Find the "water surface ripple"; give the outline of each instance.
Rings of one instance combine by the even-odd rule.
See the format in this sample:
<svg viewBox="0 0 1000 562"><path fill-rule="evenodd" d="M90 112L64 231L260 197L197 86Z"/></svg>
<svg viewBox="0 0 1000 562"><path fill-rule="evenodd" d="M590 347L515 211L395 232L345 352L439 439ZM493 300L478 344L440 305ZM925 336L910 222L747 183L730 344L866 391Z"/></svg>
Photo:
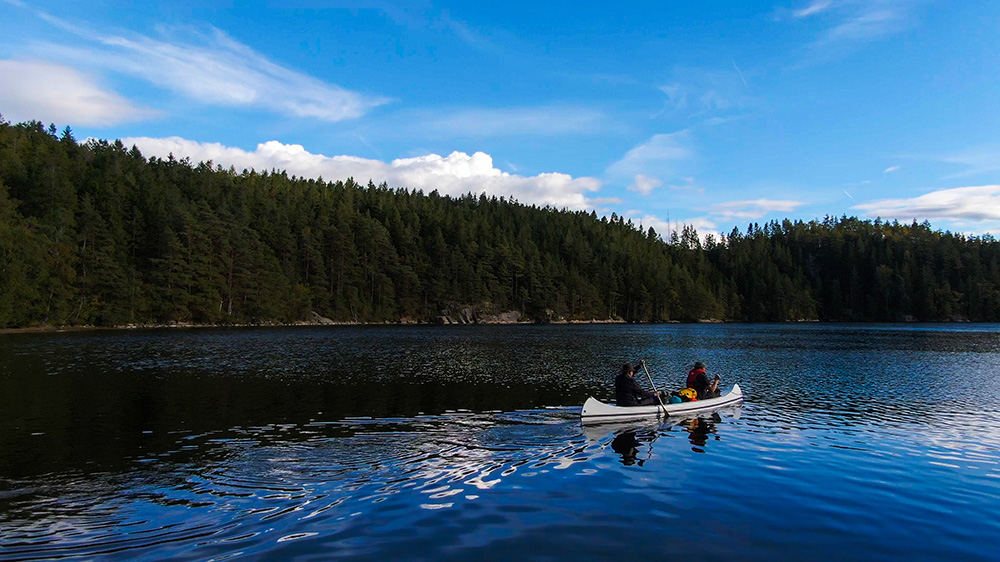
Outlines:
<svg viewBox="0 0 1000 562"><path fill-rule="evenodd" d="M1000 525L1000 333L994 325L812 325L524 326L159 330L0 335L0 560L221 558L454 560L595 559L622 556L741 560L994 560ZM645 356L658 386L676 389L693 360L702 360L729 385L737 381L748 394L745 405L696 419L581 425L578 407L588 395L609 400L617 364Z"/></svg>

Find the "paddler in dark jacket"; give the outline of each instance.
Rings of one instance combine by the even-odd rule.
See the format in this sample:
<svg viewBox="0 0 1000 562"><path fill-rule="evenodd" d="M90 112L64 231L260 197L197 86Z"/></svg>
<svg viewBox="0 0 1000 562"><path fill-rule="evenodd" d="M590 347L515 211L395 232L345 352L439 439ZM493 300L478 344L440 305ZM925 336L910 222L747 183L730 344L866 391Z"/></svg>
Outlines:
<svg viewBox="0 0 1000 562"><path fill-rule="evenodd" d="M660 404L659 397L660 392L652 392L642 389L634 379L634 369L632 363L626 363L622 365L621 374L617 377L615 382L616 396L616 402L618 406L635 406ZM638 366L642 366L644 362L640 360Z"/></svg>

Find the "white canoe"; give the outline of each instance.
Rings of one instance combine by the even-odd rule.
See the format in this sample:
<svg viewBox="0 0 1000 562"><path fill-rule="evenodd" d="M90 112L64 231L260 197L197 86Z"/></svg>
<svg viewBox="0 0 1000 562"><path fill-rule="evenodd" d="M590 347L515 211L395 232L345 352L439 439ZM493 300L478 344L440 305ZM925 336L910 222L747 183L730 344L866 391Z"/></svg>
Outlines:
<svg viewBox="0 0 1000 562"><path fill-rule="evenodd" d="M687 402L659 405L621 407L604 403L590 396L583 406L581 413L582 418L587 421L610 420L656 416L665 414L671 417L682 416L715 410L727 406L738 404L743 401L743 393L738 384L734 384L733 388L727 393L716 398Z"/></svg>

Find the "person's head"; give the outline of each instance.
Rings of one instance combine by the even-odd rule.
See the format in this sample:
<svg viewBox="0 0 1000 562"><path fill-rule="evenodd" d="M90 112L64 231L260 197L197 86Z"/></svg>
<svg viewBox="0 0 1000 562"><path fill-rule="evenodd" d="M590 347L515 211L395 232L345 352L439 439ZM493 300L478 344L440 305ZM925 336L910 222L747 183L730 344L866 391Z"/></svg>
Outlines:
<svg viewBox="0 0 1000 562"><path fill-rule="evenodd" d="M621 372L621 374L630 376L634 373L634 369L632 364L628 362L627 362L622 365Z"/></svg>
<svg viewBox="0 0 1000 562"><path fill-rule="evenodd" d="M706 368L704 363L700 361L696 361L694 365L694 369L697 370L703 370Z"/></svg>

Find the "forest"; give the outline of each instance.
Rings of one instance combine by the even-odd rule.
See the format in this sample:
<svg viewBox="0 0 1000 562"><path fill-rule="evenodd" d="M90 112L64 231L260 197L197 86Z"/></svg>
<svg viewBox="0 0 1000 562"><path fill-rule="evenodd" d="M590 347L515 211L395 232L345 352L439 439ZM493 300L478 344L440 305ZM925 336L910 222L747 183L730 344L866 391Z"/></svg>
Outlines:
<svg viewBox="0 0 1000 562"><path fill-rule="evenodd" d="M930 224L887 222L843 216L810 221L773 221L704 240L690 227L664 236L617 216L525 205L511 199L470 194L454 197L373 183L379 178L323 180L289 176L286 172L224 169L210 162L149 158L117 141L77 141L70 130L35 122L12 124L0 119L0 327L287 323L325 319L339 322L614 321L636 322L705 321L1000 321L1000 246L991 236L968 236L933 230Z"/></svg>

